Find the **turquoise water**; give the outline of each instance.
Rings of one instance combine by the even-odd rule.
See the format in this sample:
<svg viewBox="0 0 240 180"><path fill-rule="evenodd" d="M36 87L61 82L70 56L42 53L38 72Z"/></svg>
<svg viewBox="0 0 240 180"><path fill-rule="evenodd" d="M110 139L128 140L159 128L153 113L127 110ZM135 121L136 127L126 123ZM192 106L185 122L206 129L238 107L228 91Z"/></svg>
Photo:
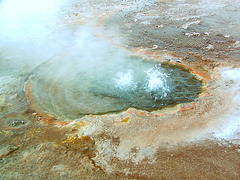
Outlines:
<svg viewBox="0 0 240 180"><path fill-rule="evenodd" d="M62 117L75 118L90 114L95 115L116 112L120 112L130 107L150 111L160 109L182 103L194 101L202 91L202 82L187 70L181 67L167 63L163 64L153 61L143 59L139 57L131 57L126 54L115 58L114 52L109 51L107 56L100 57L96 60L79 55L77 56L59 57L48 61L42 64L31 73L28 80L33 82L32 92L37 102L38 108L56 117Z"/></svg>

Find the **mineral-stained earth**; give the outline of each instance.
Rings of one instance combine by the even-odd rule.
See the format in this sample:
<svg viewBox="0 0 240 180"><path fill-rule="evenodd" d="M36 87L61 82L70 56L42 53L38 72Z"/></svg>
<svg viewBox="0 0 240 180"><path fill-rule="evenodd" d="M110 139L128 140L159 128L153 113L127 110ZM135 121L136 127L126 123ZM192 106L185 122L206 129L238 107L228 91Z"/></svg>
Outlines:
<svg viewBox="0 0 240 180"><path fill-rule="evenodd" d="M0 1L0 179L141 179L240 179L240 17L240 2L236 0L94 0L49 0L35 1L26 0L20 1ZM59 81L66 76L55 72L64 72L68 78L79 70L78 66L68 67L69 62L56 63L52 71L48 63L59 59L71 61L72 57L80 57L85 60L81 67L87 71L89 67L98 71L102 68L102 73L109 72L118 65L123 52L127 53L129 57L140 57L150 62L166 63L183 68L190 73L202 83L201 93L192 101L170 106L152 111L131 107L116 113L91 114L75 117L62 115L72 113L78 116L73 103L59 110L55 104L57 100L59 89L50 88L47 82L51 82L53 88L58 82L50 78L57 77ZM35 92L39 88L33 88L33 82L29 81L37 68L44 78L38 80L42 89L47 97L35 98ZM112 57L111 66L106 67L104 59ZM97 100L84 100L92 106ZM68 89L68 85L61 87L65 93ZM68 98L58 96L69 103ZM127 84L127 78L120 83ZM47 107L46 102L52 105ZM87 88L82 92L88 92Z"/></svg>

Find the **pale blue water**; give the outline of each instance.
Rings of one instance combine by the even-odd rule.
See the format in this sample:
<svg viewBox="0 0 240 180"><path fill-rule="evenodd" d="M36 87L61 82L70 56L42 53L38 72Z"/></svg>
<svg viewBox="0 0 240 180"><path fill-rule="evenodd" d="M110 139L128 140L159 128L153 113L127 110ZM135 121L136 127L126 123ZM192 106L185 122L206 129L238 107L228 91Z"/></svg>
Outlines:
<svg viewBox="0 0 240 180"><path fill-rule="evenodd" d="M96 61L92 59L87 59L83 56L77 56L61 57L45 62L33 71L30 75L28 81L33 81L33 94L37 101L39 108L54 116L63 117L69 117L74 118L89 114L101 114L113 112L120 112L130 107L150 111L160 109L182 103L194 101L202 91L202 82L184 68L168 64L161 64L158 62L144 60L139 57L131 57L123 52L121 58L116 58L110 47L108 54Z"/></svg>

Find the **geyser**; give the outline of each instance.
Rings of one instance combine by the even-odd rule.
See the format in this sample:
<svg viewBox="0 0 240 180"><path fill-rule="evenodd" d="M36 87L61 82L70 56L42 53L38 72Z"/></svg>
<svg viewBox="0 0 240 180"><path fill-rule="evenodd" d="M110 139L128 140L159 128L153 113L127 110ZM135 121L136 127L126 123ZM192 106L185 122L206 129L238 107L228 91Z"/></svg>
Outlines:
<svg viewBox="0 0 240 180"><path fill-rule="evenodd" d="M160 63L155 61L145 60L140 57L132 57L125 53L120 56L116 56L117 53L109 48L104 56L96 56L95 60L93 56L77 55L62 56L48 61L42 64L32 72L27 80L27 85L31 84L31 89L29 92L33 98L38 109L58 118L75 118L90 114L94 115L117 112L123 111L130 107L150 111L176 105L176 104L190 102L196 99L202 90L202 81L198 79L186 69L169 63Z"/></svg>

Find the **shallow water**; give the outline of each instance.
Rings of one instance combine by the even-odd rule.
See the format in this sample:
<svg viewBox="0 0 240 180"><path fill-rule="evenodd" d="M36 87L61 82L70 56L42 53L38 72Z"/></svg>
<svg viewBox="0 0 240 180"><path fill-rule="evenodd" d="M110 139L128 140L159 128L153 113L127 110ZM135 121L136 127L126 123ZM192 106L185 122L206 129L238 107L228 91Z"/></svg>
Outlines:
<svg viewBox="0 0 240 180"><path fill-rule="evenodd" d="M122 50L117 51L114 47L106 50L104 56L96 56L97 60L92 57L87 57L83 55L59 57L48 61L42 64L31 73L27 82L31 81L33 85L31 91L36 101L38 108L58 118L64 117L75 118L90 114L103 114L113 112L119 112L125 110L130 107L151 111L175 105L179 103L191 102L195 100L201 92L202 88L202 82L184 68L166 63L162 64L149 60L145 60L139 57L130 57L127 52ZM114 55L121 53L121 57Z"/></svg>

